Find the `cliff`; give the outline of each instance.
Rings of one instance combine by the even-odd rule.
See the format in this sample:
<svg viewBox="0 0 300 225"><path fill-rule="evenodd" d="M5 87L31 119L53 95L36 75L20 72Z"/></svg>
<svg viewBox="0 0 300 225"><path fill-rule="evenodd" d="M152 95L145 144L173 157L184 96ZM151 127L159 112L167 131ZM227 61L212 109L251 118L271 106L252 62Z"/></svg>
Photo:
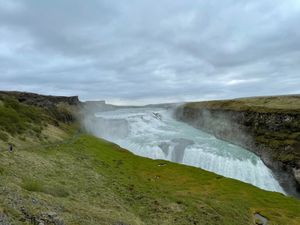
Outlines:
<svg viewBox="0 0 300 225"><path fill-rule="evenodd" d="M43 95L32 93L25 92L9 91L0 91L0 96L10 96L15 98L20 102L25 104L48 108L54 107L58 104L60 103L64 103L75 106L80 104L80 102L78 96L65 97L63 96L53 96Z"/></svg>
<svg viewBox="0 0 300 225"><path fill-rule="evenodd" d="M263 97L217 101L197 102L185 104L177 109L176 114L177 119L188 123L209 133L213 134L218 138L222 139L241 146L252 151L261 157L265 164L272 169L282 185L288 193L295 195L299 195L300 185L300 96L296 95L294 96L285 96Z"/></svg>

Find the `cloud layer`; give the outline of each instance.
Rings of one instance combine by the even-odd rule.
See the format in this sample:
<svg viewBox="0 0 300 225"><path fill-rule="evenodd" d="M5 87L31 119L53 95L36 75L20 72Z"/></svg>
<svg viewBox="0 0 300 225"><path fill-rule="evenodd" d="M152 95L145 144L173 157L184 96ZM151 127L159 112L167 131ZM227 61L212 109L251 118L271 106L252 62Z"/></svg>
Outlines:
<svg viewBox="0 0 300 225"><path fill-rule="evenodd" d="M157 2L149 0L132 0L128 1L106 0L83 1L79 0L53 0L49 1L29 0L0 0L0 89L38 92L46 94L69 95L78 95L83 99L104 99L116 103L146 103L228 98L247 96L300 93L300 3L296 0L281 1L277 0L226 0L222 1L214 0L209 1L201 0L164 0Z"/></svg>

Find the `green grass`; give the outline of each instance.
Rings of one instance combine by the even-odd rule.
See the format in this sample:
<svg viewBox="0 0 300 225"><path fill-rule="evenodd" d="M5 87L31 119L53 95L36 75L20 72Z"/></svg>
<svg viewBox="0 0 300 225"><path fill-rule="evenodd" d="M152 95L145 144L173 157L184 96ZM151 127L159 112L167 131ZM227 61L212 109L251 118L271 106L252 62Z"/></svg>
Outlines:
<svg viewBox="0 0 300 225"><path fill-rule="evenodd" d="M192 224L211 225L254 225L254 214L258 213L269 219L269 225L298 225L300 221L300 203L297 199L286 197L281 194L264 191L253 186L199 169L164 161L148 159L136 156L125 150L115 145L88 135L74 135L78 125L72 123L74 118L68 105L61 104L50 110L23 104L8 96L0 96L0 149L7 147L6 142L12 142L15 147L14 152L0 151L0 215L5 214L13 225L30 224L29 216L38 218L48 212L55 212L66 224L79 225L93 225L104 224L110 225L125 224L129 225L162 224L188 225ZM284 135L279 137L289 143L300 136L296 132L292 138ZM289 160L290 155L281 155L285 160ZM266 137L260 137L264 142Z"/></svg>
<svg viewBox="0 0 300 225"><path fill-rule="evenodd" d="M7 142L9 139L9 137L7 133L2 131L0 131L0 140L5 141L3 142Z"/></svg>
<svg viewBox="0 0 300 225"><path fill-rule="evenodd" d="M15 224L23 224L19 221L23 216L18 210L21 206L34 215L38 215L43 212L55 211L68 224L88 225L103 224L116 224L121 222L128 225L149 224L208 224L249 225L254 223L253 215L257 212L268 218L270 225L298 225L300 221L300 202L294 198L286 197L281 194L264 191L251 185L217 175L200 169L159 160L152 160L136 156L125 150L115 145L88 135L83 135L62 144L56 144L46 147L39 147L18 151L12 154L5 152L0 154L2 173L0 173L0 180L5 181L0 184L0 196L0 208L4 209Z"/></svg>
<svg viewBox="0 0 300 225"><path fill-rule="evenodd" d="M223 100L207 101L199 102L187 103L186 106L192 108L222 109L225 110L243 111L268 112L277 112L300 113L300 95L292 95L288 96L278 96L262 97L244 98L228 100Z"/></svg>
<svg viewBox="0 0 300 225"><path fill-rule="evenodd" d="M46 108L39 107L31 105L27 105L19 102L17 99L12 96L0 94L0 140L7 141L8 139L8 134L12 136L23 134L29 135L28 132L32 135L40 136L42 131L46 126L50 124L58 127L62 123L71 123L75 122L73 113L76 109L73 107L66 104L60 103L56 107Z"/></svg>
<svg viewBox="0 0 300 225"><path fill-rule="evenodd" d="M74 126L78 126L75 121L70 121L75 118L72 113L76 111L76 108L62 103L52 107L51 109L24 104L18 101L15 97L5 94L0 94L0 149L7 149L9 143L12 143L14 147L18 148L26 146L31 146L43 143L49 143L66 138Z"/></svg>
<svg viewBox="0 0 300 225"><path fill-rule="evenodd" d="M67 191L63 188L59 186L48 186L41 183L37 180L35 180L26 178L22 180L24 181L23 182L21 186L26 190L32 192L39 192L52 195L52 196L59 197L66 197L69 195Z"/></svg>
<svg viewBox="0 0 300 225"><path fill-rule="evenodd" d="M3 134L4 132L8 133L12 135L21 134L27 131L32 131L36 133L40 133L42 129L44 121L47 121L45 111L40 108L26 105L18 102L15 98L9 97L0 96L0 99L2 103L0 106L0 130L2 133L0 137L3 141L7 139Z"/></svg>

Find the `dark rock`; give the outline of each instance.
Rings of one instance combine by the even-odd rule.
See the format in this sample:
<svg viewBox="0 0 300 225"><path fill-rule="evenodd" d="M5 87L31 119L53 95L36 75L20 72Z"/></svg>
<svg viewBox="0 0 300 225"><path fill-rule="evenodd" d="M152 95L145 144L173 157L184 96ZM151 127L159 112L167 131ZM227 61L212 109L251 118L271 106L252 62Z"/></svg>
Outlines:
<svg viewBox="0 0 300 225"><path fill-rule="evenodd" d="M27 211L23 206L20 210L24 216L24 219L32 224L37 225L41 225L45 224L50 225L65 225L64 221L54 212L47 212L41 213L37 215L33 215Z"/></svg>
<svg viewBox="0 0 300 225"><path fill-rule="evenodd" d="M169 150L170 144L165 142L163 142L159 144L159 146L164 153L165 156L167 157L169 153Z"/></svg>
<svg viewBox="0 0 300 225"><path fill-rule="evenodd" d="M158 113L153 112L153 115L156 119L161 120L162 120L162 115Z"/></svg>
<svg viewBox="0 0 300 225"><path fill-rule="evenodd" d="M187 147L194 144L195 143L191 140L186 139L182 138L175 138L177 139L172 139L172 143L173 141L175 144L172 154L172 161L181 163L183 160L184 154Z"/></svg>
<svg viewBox="0 0 300 225"><path fill-rule="evenodd" d="M269 168L271 168L277 177L280 183L287 193L295 196L299 196L300 186L300 179L299 175L300 165L300 112L261 112L242 110L225 110L221 108L216 109L204 108L196 108L185 106L181 106L176 110L175 117L179 120L186 122L195 127L212 134L218 138L243 147L257 154Z"/></svg>

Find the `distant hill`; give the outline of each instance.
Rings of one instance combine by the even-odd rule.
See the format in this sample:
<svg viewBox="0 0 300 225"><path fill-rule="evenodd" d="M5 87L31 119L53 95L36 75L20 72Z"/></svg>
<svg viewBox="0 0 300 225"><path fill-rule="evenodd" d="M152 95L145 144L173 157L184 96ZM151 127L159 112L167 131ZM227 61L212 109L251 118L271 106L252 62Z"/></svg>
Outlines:
<svg viewBox="0 0 300 225"><path fill-rule="evenodd" d="M229 100L223 100L207 101L187 103L187 106L191 108L196 108L219 109L225 110L244 111L267 112L273 112L300 113L300 95L283 95L281 96L268 96L256 97L240 98Z"/></svg>

